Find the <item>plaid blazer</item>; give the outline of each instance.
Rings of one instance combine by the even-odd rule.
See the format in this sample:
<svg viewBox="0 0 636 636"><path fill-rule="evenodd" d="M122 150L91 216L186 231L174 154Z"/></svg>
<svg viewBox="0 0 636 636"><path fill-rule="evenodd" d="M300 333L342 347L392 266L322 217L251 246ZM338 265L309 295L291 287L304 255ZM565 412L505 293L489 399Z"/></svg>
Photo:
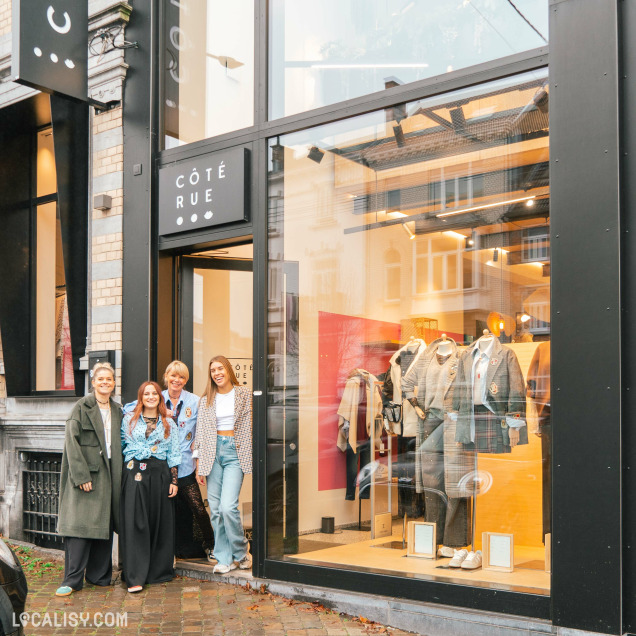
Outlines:
<svg viewBox="0 0 636 636"><path fill-rule="evenodd" d="M244 474L250 474L252 470L252 398L251 391L247 386L237 385L235 389L234 420L234 437L239 463ZM203 396L199 404L195 438L193 450L198 450L198 475L207 476L211 471L216 455L216 445L217 439L215 399L209 407L205 396Z"/></svg>

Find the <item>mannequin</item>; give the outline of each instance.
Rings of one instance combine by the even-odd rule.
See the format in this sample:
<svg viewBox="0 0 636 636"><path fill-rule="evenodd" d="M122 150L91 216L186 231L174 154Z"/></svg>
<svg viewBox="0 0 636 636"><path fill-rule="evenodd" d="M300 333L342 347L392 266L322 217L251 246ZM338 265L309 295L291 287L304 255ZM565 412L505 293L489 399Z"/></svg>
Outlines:
<svg viewBox="0 0 636 636"><path fill-rule="evenodd" d="M453 408L457 413L456 441L464 444L466 449L486 453L509 453L515 445L528 443L527 428L525 419L526 405L524 380L518 360L513 350L501 344L498 338L485 329L483 336L462 353L458 369L458 389L454 392Z"/></svg>
<svg viewBox="0 0 636 636"><path fill-rule="evenodd" d="M415 464L414 460L415 444L418 422L418 417L413 407L408 401L404 400L401 387L402 379L420 360L426 349L426 343L421 339L411 337L407 343L392 355L382 391L383 405L389 410L393 404L401 405L401 415L398 422L391 422L387 416L387 431L397 435L397 447L398 457L394 472L398 478L398 516L406 514L413 517L421 516L424 508L423 496L417 493L413 487L415 483Z"/></svg>
<svg viewBox="0 0 636 636"><path fill-rule="evenodd" d="M425 494L425 521L436 523L438 543L442 544L441 556L453 556L453 548L462 548L470 543L469 498L460 495L459 480L473 470L474 464L472 455L455 442L455 422L448 417L452 403L458 364L458 350L455 342L442 333L442 337L432 342L418 362L402 381L404 395L412 405L419 418L416 447L416 490Z"/></svg>

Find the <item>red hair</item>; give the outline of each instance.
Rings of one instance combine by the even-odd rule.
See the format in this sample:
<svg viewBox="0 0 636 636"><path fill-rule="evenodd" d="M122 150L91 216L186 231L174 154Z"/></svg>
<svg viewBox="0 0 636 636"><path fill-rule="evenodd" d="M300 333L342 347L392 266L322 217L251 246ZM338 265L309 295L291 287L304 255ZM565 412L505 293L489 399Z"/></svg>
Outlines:
<svg viewBox="0 0 636 636"><path fill-rule="evenodd" d="M170 427L171 427L164 398L163 397L160 386L155 381L146 381L139 387L136 407L135 407L129 424L131 436L143 409L143 395L146 388L150 385L154 387L159 397L158 412L164 426L164 439L168 438L170 434Z"/></svg>

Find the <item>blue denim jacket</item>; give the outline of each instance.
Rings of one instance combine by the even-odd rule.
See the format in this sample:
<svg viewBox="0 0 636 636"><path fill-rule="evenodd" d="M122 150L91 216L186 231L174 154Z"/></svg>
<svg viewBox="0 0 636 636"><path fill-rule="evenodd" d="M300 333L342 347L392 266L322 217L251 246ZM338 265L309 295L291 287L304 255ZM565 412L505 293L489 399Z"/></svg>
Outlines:
<svg viewBox="0 0 636 636"><path fill-rule="evenodd" d="M181 463L181 454L177 429L171 419L170 434L168 438L164 439L164 427L162 419L158 421L156 429L146 438L146 424L141 414L131 434L130 429L130 422L133 413L127 413L122 422L122 444L125 462L132 459L143 460L152 457L162 460L166 460L170 468L177 466Z"/></svg>
<svg viewBox="0 0 636 636"><path fill-rule="evenodd" d="M176 411L179 403L182 404L178 419L178 433L182 459L178 469L178 477L181 478L189 475L193 473L195 469L195 463L192 456L191 445L194 439L196 432L196 423L198 411L199 397L187 391L182 390L178 404L172 404L170 400L168 389L161 392L164 399L169 410ZM136 400L126 404L123 408L124 414L132 413L137 403Z"/></svg>

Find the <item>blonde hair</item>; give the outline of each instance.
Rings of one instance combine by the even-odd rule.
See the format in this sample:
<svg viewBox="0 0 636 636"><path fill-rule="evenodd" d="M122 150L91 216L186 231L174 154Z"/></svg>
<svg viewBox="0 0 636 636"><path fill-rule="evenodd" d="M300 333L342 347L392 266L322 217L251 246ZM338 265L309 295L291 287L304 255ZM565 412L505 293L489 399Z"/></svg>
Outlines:
<svg viewBox="0 0 636 636"><path fill-rule="evenodd" d="M163 377L164 388L168 388L168 376L173 373L185 378L186 382L189 380L189 372L188 368L186 364L178 360L173 360L166 368Z"/></svg>
<svg viewBox="0 0 636 636"><path fill-rule="evenodd" d="M225 368L228 373L229 380L233 386L238 386L239 382L233 370L230 361L224 356L218 355L211 358L208 364L208 370L206 387L202 397L205 397L207 406L211 405L217 392L217 386L212 379L210 371L211 364L215 362L220 362Z"/></svg>
<svg viewBox="0 0 636 636"><path fill-rule="evenodd" d="M102 362L97 362L93 367L91 371L91 382L95 376L100 369L104 369L111 373L114 381L116 378L115 370L109 362L104 361Z"/></svg>

